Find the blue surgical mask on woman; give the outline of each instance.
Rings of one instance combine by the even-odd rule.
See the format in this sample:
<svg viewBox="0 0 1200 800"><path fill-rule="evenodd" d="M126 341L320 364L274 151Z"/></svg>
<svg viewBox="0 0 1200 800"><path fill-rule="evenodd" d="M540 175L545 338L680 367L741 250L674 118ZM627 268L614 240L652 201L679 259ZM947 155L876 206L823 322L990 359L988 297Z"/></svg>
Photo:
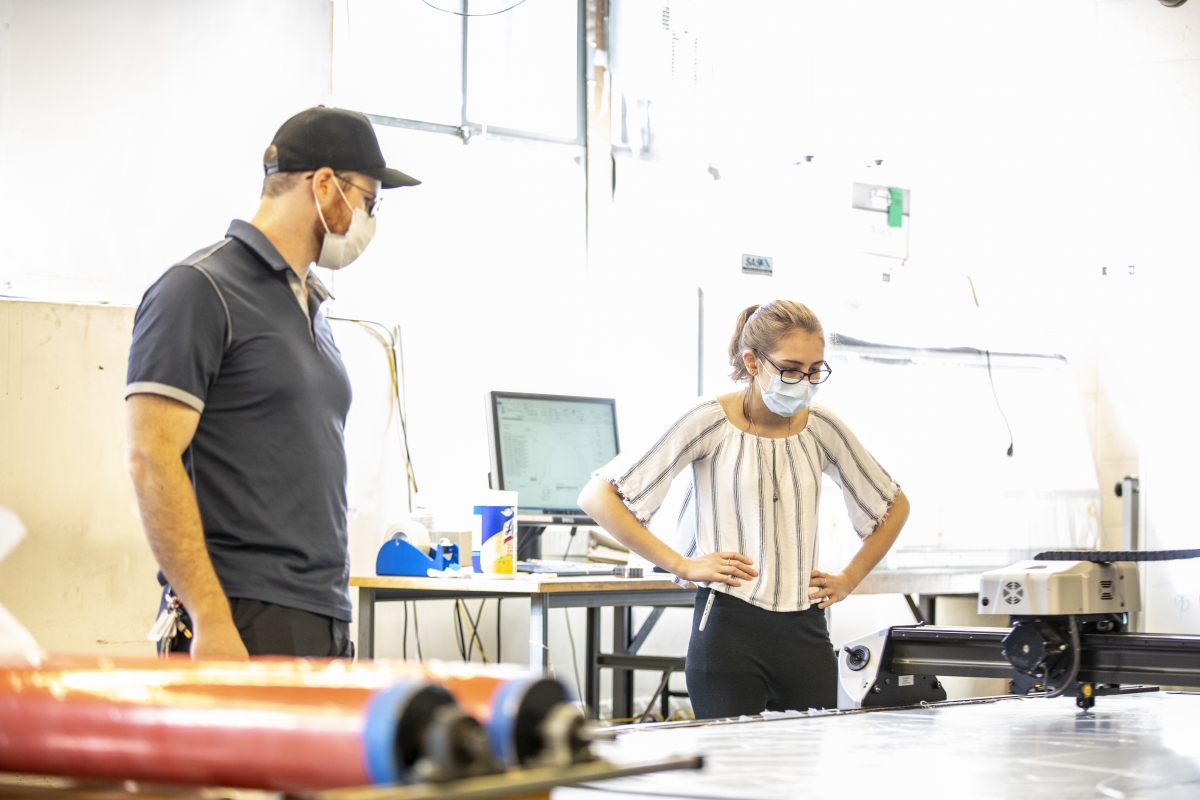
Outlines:
<svg viewBox="0 0 1200 800"><path fill-rule="evenodd" d="M793 384L785 384L779 375L770 375L770 381L766 388L759 386L762 398L768 409L779 416L790 417L810 405L818 389L818 385L806 380Z"/></svg>

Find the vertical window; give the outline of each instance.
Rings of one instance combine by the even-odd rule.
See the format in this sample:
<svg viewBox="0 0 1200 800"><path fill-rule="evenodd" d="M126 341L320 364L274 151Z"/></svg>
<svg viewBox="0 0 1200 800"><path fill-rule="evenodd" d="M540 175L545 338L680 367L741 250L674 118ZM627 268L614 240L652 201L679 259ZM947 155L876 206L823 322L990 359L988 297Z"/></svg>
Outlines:
<svg viewBox="0 0 1200 800"><path fill-rule="evenodd" d="M334 91L338 105L385 117L416 120L456 127L461 124L463 99L462 72L462 17L434 10L417 0L342 0L335 7L334 70ZM436 0L451 8L459 8L464 0Z"/></svg>
<svg viewBox="0 0 1200 800"><path fill-rule="evenodd" d="M583 0L499 0L335 0L333 88L337 105L362 111L381 124L469 136L486 131L503 136L578 145L583 143Z"/></svg>
<svg viewBox="0 0 1200 800"><path fill-rule="evenodd" d="M468 18L466 43L468 70L466 116L469 121L503 129L568 140L581 138L579 112L580 4L558 0L528 0L508 13L494 16Z"/></svg>

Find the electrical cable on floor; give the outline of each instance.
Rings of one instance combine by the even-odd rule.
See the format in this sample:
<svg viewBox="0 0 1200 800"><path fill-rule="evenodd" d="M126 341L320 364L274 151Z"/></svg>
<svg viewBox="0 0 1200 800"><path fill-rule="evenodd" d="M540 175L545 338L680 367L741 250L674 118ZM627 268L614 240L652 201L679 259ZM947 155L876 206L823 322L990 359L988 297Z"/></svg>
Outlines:
<svg viewBox="0 0 1200 800"><path fill-rule="evenodd" d="M502 618L501 611L501 606L502 598L496 598L496 612L497 616L496 627L496 659L497 663L502 663L501 648L501 622Z"/></svg>
<svg viewBox="0 0 1200 800"><path fill-rule="evenodd" d="M572 664L576 685L577 693L581 707L585 706L584 692L584 688L580 679L576 650L569 612L569 609L563 608L572 655ZM577 531L576 527L572 527L568 544L564 551L563 560L568 560L569 553Z"/></svg>
<svg viewBox="0 0 1200 800"><path fill-rule="evenodd" d="M408 625L408 601L403 602L403 624L402 647L402 659L407 660Z"/></svg>
<svg viewBox="0 0 1200 800"><path fill-rule="evenodd" d="M994 401L1008 432L1010 439L1010 443L1006 452L1008 457L1013 457L1014 453L1014 440L1011 427L999 400L993 375L990 354L990 347L985 347L985 352L987 371ZM973 299L977 309L981 308L973 281L969 275L967 277L972 293Z"/></svg>

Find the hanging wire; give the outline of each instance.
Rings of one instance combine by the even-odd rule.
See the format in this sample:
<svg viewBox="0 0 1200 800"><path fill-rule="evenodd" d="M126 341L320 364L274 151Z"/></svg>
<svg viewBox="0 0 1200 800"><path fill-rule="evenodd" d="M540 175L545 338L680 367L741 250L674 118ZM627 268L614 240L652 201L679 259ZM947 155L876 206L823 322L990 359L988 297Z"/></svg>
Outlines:
<svg viewBox="0 0 1200 800"><path fill-rule="evenodd" d="M473 619L464 599L463 605L467 613L467 620L471 630L471 635L484 663L491 663L482 644L482 638L479 632L479 625L486 602L486 599L481 599L480 604Z"/></svg>
<svg viewBox="0 0 1200 800"><path fill-rule="evenodd" d="M397 324L392 330L396 347L395 351L398 357L399 379L399 385L401 402L403 407L407 409L406 381L405 370L404 349L402 337L402 328Z"/></svg>
<svg viewBox="0 0 1200 800"><path fill-rule="evenodd" d="M471 657L471 648L473 643L483 663L490 663L477 632L479 619L482 615L483 608L485 601L481 600L480 606L474 620L464 601L455 600L455 621L460 655L464 660L469 661ZM463 629L463 619L464 615L470 637Z"/></svg>
<svg viewBox="0 0 1200 800"><path fill-rule="evenodd" d="M512 5L500 10L492 12L474 14L463 12L455 11L437 6L426 0L421 0L422 3L432 9L457 16L464 17L487 17L502 14L510 11L523 4L527 0L520 0Z"/></svg>
<svg viewBox="0 0 1200 800"><path fill-rule="evenodd" d="M569 609L563 608L572 656L572 664L576 685L576 690L579 697L581 706L586 702L584 698L584 688L580 679L575 643L569 611ZM570 550L577 532L577 528L572 527L568 544L564 551L563 560L568 560Z"/></svg>
<svg viewBox="0 0 1200 800"><path fill-rule="evenodd" d="M1008 432L1010 439L1010 443L1006 452L1008 457L1013 457L1014 453L1014 440L1011 427L999 400L993 375L990 354L990 347L985 347L985 352L987 371L990 385L993 395L994 401ZM981 309L972 278L968 274L967 278L971 288L973 298L977 309Z"/></svg>
<svg viewBox="0 0 1200 800"><path fill-rule="evenodd" d="M456 642L461 660L465 661L468 660L469 652L465 645L465 638L462 626L461 613L461 600L455 600L453 611L453 625L456 637Z"/></svg>
<svg viewBox="0 0 1200 800"><path fill-rule="evenodd" d="M406 417L404 410L406 403L404 399L405 391L403 387L403 356L399 339L400 328L389 329L381 323L353 318L329 316L330 320L350 322L358 325L375 337L384 348L388 359L390 379L395 407L398 415L400 436L407 476L408 510L412 511L413 494L418 492L409 444Z"/></svg>
<svg viewBox="0 0 1200 800"><path fill-rule="evenodd" d="M413 604L413 630L416 634L416 660L421 661L425 661L425 656L421 656L421 621L416 618L416 602L414 599Z"/></svg>
<svg viewBox="0 0 1200 800"><path fill-rule="evenodd" d="M573 635L570 617L570 609L564 607L563 611L565 616L570 647L572 655L572 664L576 686L576 692L580 699L580 703L583 705L585 696L579 673L575 642Z"/></svg>

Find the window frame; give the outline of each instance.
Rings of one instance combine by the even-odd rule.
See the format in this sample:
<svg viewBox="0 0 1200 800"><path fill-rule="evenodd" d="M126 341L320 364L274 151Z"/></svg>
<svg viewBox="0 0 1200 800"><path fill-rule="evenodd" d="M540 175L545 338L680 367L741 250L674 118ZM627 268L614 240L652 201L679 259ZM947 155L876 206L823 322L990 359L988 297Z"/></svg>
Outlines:
<svg viewBox="0 0 1200 800"><path fill-rule="evenodd" d="M575 137L567 138L518 129L489 125L469 120L467 112L469 85L469 12L470 0L461 0L463 11L461 15L461 90L460 125L456 125L367 113L365 114L373 124L456 136L466 144L474 137L483 135L500 140L584 147L586 143L587 120L586 115L587 88L586 71L588 52L586 37L586 0L577 0L577 45L576 78L577 93L576 114L577 131Z"/></svg>

